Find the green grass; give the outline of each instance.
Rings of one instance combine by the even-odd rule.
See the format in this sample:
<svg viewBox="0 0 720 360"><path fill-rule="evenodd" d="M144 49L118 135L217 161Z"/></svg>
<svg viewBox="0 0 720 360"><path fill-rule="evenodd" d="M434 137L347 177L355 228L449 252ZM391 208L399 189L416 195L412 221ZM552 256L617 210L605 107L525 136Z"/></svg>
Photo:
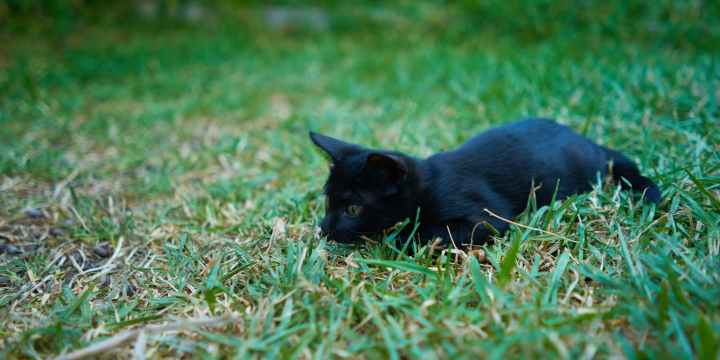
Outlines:
<svg viewBox="0 0 720 360"><path fill-rule="evenodd" d="M73 351L133 329L147 329L147 337L105 352L104 357L126 357L144 346L147 357L458 358L717 358L720 335L720 76L717 49L709 45L718 34L677 39L678 29L698 30L691 18L659 24L661 37L624 35L624 31L571 30L553 22L527 33L501 35L502 27L489 26L487 32L435 18L432 2L409 15L391 6L375 13L393 24L367 28L352 22L326 30L267 31L246 12L231 13L211 27L154 21L131 25L87 24L65 34L60 51L56 41L30 32L0 32L0 210L0 276L11 281L0 285L0 358L43 358ZM323 215L322 187L328 168L307 137L309 129L367 146L403 151L418 157L453 148L482 130L527 116L550 117L601 143L626 153L663 189L664 200L658 207L617 190L617 185L600 178L594 191L526 213L515 222L544 232L514 226L495 246L464 252L425 248L410 256L386 245L342 247L317 238L314 226ZM153 325L226 315L217 325L169 332ZM110 252L104 259L91 249L98 244ZM28 217L27 209L41 209L44 217ZM523 22L508 22L510 31ZM111 266L83 273L108 262Z"/></svg>

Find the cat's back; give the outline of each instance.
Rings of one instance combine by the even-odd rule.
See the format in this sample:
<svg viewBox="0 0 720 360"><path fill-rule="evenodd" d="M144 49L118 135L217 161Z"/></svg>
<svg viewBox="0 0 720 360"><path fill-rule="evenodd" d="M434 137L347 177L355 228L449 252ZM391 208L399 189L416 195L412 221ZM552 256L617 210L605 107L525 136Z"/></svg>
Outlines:
<svg viewBox="0 0 720 360"><path fill-rule="evenodd" d="M551 184L555 184L558 178L562 178L568 189L584 189L589 179L592 179L597 171L604 173L606 157L603 149L592 141L574 132L568 127L546 119L528 119L511 123L488 130L470 139L455 150L434 155L427 159L431 166L440 170L443 183L466 184L480 181L488 184L507 197L523 189L529 189L530 182L543 183L551 196L554 189ZM517 203L526 201L526 193L523 191Z"/></svg>
<svg viewBox="0 0 720 360"><path fill-rule="evenodd" d="M529 149L536 148L544 148L551 142L560 145L569 141L590 141L575 133L569 128L556 122L545 119L533 118L506 124L483 132L470 139L460 146L457 151L462 152L466 150L472 151L483 150L492 150L492 152L505 149L520 147Z"/></svg>
<svg viewBox="0 0 720 360"><path fill-rule="evenodd" d="M466 141L455 150L436 154L429 158L430 162L441 163L478 163L478 161L494 163L512 161L523 161L557 156L559 152L576 150L582 152L594 152L596 145L590 140L575 133L568 127L546 119L533 118L507 124L487 130Z"/></svg>

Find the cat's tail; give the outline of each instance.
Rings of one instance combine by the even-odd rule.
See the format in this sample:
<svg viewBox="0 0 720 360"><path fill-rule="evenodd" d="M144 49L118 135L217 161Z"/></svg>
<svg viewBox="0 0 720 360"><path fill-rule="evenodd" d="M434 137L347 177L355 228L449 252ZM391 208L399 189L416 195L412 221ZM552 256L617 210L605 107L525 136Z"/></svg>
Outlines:
<svg viewBox="0 0 720 360"><path fill-rule="evenodd" d="M619 152L605 148L608 162L611 162L610 169L614 179L621 184L621 188L627 189L627 183L621 179L626 179L630 184L633 190L643 192L646 198L656 204L659 204L662 198L660 188L649 179L641 175L636 165L629 159Z"/></svg>

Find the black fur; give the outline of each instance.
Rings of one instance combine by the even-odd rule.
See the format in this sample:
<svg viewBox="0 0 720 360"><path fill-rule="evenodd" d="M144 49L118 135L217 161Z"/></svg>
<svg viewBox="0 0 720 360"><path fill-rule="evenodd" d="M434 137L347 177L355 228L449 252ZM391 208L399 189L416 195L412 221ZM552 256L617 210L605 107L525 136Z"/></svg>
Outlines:
<svg viewBox="0 0 720 360"><path fill-rule="evenodd" d="M419 206L420 212L418 235L423 244L437 237L443 238L443 246L451 243L449 231L456 245L485 244L492 234L485 226L476 224L486 221L503 234L509 228L507 223L489 215L484 208L506 219L512 219L525 210L533 181L536 187L541 186L535 193L538 206L549 205L559 180L557 199L563 199L575 193L589 191L599 171L603 176L611 170L614 178L627 186L620 178L625 178L635 190L643 191L648 200L658 204L661 199L660 189L653 182L640 174L635 164L620 153L603 147L575 133L565 126L543 119L529 119L491 129L474 137L455 150L436 154L426 159L416 159L401 153L369 149L311 132L310 136L314 143L328 155L332 162L329 178L325 185L325 193L328 198L325 217L321 223L321 231L337 242L352 242L362 235L373 236L407 218L414 220ZM351 216L345 209L352 204L363 206L359 215ZM409 237L409 225L400 236Z"/></svg>

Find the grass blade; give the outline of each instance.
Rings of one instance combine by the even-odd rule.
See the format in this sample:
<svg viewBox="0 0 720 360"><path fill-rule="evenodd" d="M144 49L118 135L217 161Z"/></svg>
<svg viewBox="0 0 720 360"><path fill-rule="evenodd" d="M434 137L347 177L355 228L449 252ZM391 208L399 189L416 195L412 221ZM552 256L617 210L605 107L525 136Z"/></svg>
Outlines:
<svg viewBox="0 0 720 360"><path fill-rule="evenodd" d="M90 295L100 279L96 279L88 288L73 304L64 315L65 316L62 317L67 318L75 312L90 296Z"/></svg>
<svg viewBox="0 0 720 360"><path fill-rule="evenodd" d="M440 278L442 276L437 272L433 271L427 268L420 265L399 261L376 260L360 258L356 258L354 261L365 264L370 265L381 267L387 267L395 269L417 273L419 274L431 276L436 278Z"/></svg>
<svg viewBox="0 0 720 360"><path fill-rule="evenodd" d="M551 275L551 279L544 296L543 297L543 304L550 304L551 300L552 299L556 300L557 294L558 289L561 278L564 274L570 259L570 255L569 252L564 252L557 261L556 266Z"/></svg>
<svg viewBox="0 0 720 360"><path fill-rule="evenodd" d="M504 260L498 279L498 284L500 288L504 288L506 284L509 280L513 269L516 265L515 261L520 247L521 239L521 232L516 232L510 249L507 253Z"/></svg>

